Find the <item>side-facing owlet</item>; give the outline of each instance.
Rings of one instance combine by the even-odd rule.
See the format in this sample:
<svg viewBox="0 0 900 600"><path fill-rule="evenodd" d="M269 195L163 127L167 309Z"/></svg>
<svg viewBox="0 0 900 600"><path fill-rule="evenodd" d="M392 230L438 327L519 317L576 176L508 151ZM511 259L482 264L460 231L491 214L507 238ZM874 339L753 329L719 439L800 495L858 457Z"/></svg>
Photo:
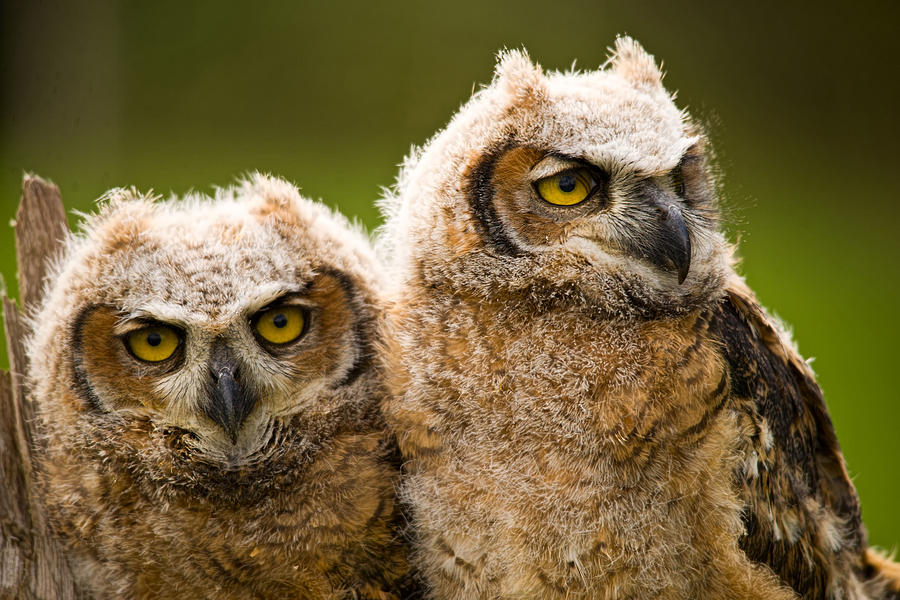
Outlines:
<svg viewBox="0 0 900 600"><path fill-rule="evenodd" d="M518 51L503 54L491 85L473 96L443 131L409 159L386 206L388 220L382 233L396 271L396 300L387 317L393 345L385 355L393 397L387 404L388 420L396 430L409 473L402 493L412 507L417 561L435 598L616 598L829 598L887 598L898 586L884 572L898 569L868 550L857 500L814 374L734 270L734 249L722 235L703 134L671 100L652 57L631 39L621 38L606 69L583 73L544 73Z"/></svg>
<svg viewBox="0 0 900 600"><path fill-rule="evenodd" d="M324 206L302 199L292 185L259 175L210 199L198 197L159 203L126 191L114 191L99 213L87 218L83 233L67 240L64 255L51 274L43 305L33 319L29 381L40 417L43 440L41 482L52 527L64 539L78 582L96 598L301 598L305 599L388 598L407 569L403 546L399 543L393 487L397 473L378 408L384 389L373 355L380 316L378 270L364 235Z"/></svg>

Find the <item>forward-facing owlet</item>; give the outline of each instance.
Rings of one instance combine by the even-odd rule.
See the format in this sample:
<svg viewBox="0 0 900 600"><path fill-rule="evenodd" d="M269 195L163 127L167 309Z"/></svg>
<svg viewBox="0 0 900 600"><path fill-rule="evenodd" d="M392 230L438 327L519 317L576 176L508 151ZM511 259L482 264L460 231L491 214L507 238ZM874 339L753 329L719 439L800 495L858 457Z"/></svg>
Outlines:
<svg viewBox="0 0 900 600"><path fill-rule="evenodd" d="M707 166L707 141L665 91L655 61L632 39L620 38L607 68L593 72L545 74L521 52L504 52L491 85L476 94L428 145L408 159L393 194L385 200L387 222L382 234L396 272L396 301L388 316L392 344L385 356L393 398L386 406L409 471L402 494L412 507L417 561L436 599L691 598L886 598L898 590L898 568L868 550L857 501L814 374L734 270L734 248L724 239Z"/></svg>
<svg viewBox="0 0 900 600"><path fill-rule="evenodd" d="M384 388L373 358L380 311L378 272L367 239L342 217L299 196L294 186L259 174L215 197L156 202L124 190L113 191L99 213L87 218L83 233L67 240L64 254L50 277L42 309L33 317L29 380L38 409L43 437L41 481L51 524L64 541L79 583L97 598L301 598L305 599L392 598L408 566L399 540L393 487L397 473L378 408Z"/></svg>

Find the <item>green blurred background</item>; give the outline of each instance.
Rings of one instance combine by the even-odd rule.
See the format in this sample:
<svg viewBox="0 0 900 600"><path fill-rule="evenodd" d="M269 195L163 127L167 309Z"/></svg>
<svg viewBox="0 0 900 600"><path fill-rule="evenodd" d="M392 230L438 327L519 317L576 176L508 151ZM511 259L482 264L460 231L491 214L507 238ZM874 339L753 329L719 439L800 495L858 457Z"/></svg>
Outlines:
<svg viewBox="0 0 900 600"><path fill-rule="evenodd" d="M896 498L900 492L900 400L895 381L900 333L898 210L900 150L897 11L892 4L785 3L675 2L669 1L595 2L520 0L489 3L463 0L450 4L359 2L323 4L156 1L66 3L33 1L1 3L2 121L0 132L0 267L10 291L15 294L13 240L7 221L14 216L23 171L35 172L58 183L69 209L90 210L94 199L111 186L132 185L162 193L210 190L249 170L271 171L299 183L306 195L334 204L372 227L379 221L373 202L410 146L425 141L491 74L494 54L499 48L524 46L546 68L594 67L602 63L616 33L630 33L665 63L667 85L678 92L678 101L707 125L724 177L724 201L732 235L741 242L744 272L763 303L791 324L804 356L812 356L860 495L872 542L890 548L900 543Z"/></svg>

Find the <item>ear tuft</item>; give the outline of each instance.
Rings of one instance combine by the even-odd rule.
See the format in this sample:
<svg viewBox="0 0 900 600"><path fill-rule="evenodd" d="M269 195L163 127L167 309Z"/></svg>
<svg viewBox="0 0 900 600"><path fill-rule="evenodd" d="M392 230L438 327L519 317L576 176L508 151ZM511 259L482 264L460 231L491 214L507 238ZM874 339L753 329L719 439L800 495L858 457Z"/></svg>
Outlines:
<svg viewBox="0 0 900 600"><path fill-rule="evenodd" d="M619 36L616 40L610 63L612 71L618 74L636 86L662 87L662 79L663 75L652 56L635 40L628 36Z"/></svg>
<svg viewBox="0 0 900 600"><path fill-rule="evenodd" d="M542 97L545 92L544 75L540 66L531 62L526 51L522 50L503 50L498 53L498 58L494 73L494 83L518 101L523 101Z"/></svg>

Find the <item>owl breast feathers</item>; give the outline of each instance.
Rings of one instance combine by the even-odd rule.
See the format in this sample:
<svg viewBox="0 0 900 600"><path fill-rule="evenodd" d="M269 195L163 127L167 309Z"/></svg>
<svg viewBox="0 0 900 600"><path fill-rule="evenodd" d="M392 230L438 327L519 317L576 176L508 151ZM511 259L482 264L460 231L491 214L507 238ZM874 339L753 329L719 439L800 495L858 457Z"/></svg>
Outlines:
<svg viewBox="0 0 900 600"><path fill-rule="evenodd" d="M703 132L671 101L653 58L630 38L619 38L612 60L601 71L546 74L519 51L502 54L492 84L476 94L440 133L407 160L397 184L383 204L387 220L380 234L395 276L384 363L392 393L384 408L407 462L402 495L412 508L416 560L435 598L858 598L886 598L898 592L897 568L868 549L857 500L814 374L734 270L734 250L722 233Z"/></svg>
<svg viewBox="0 0 900 600"><path fill-rule="evenodd" d="M83 233L70 238L52 276L29 343L30 385L39 411L42 436L41 482L53 530L64 540L81 586L98 598L301 598L395 598L408 567L399 539L393 489L397 473L377 405L385 393L373 361L380 307L380 286L371 249L362 233L325 207L303 199L287 182L256 175L239 186L220 191L215 199L195 198L157 202L124 190L113 191L97 215L88 217Z"/></svg>

